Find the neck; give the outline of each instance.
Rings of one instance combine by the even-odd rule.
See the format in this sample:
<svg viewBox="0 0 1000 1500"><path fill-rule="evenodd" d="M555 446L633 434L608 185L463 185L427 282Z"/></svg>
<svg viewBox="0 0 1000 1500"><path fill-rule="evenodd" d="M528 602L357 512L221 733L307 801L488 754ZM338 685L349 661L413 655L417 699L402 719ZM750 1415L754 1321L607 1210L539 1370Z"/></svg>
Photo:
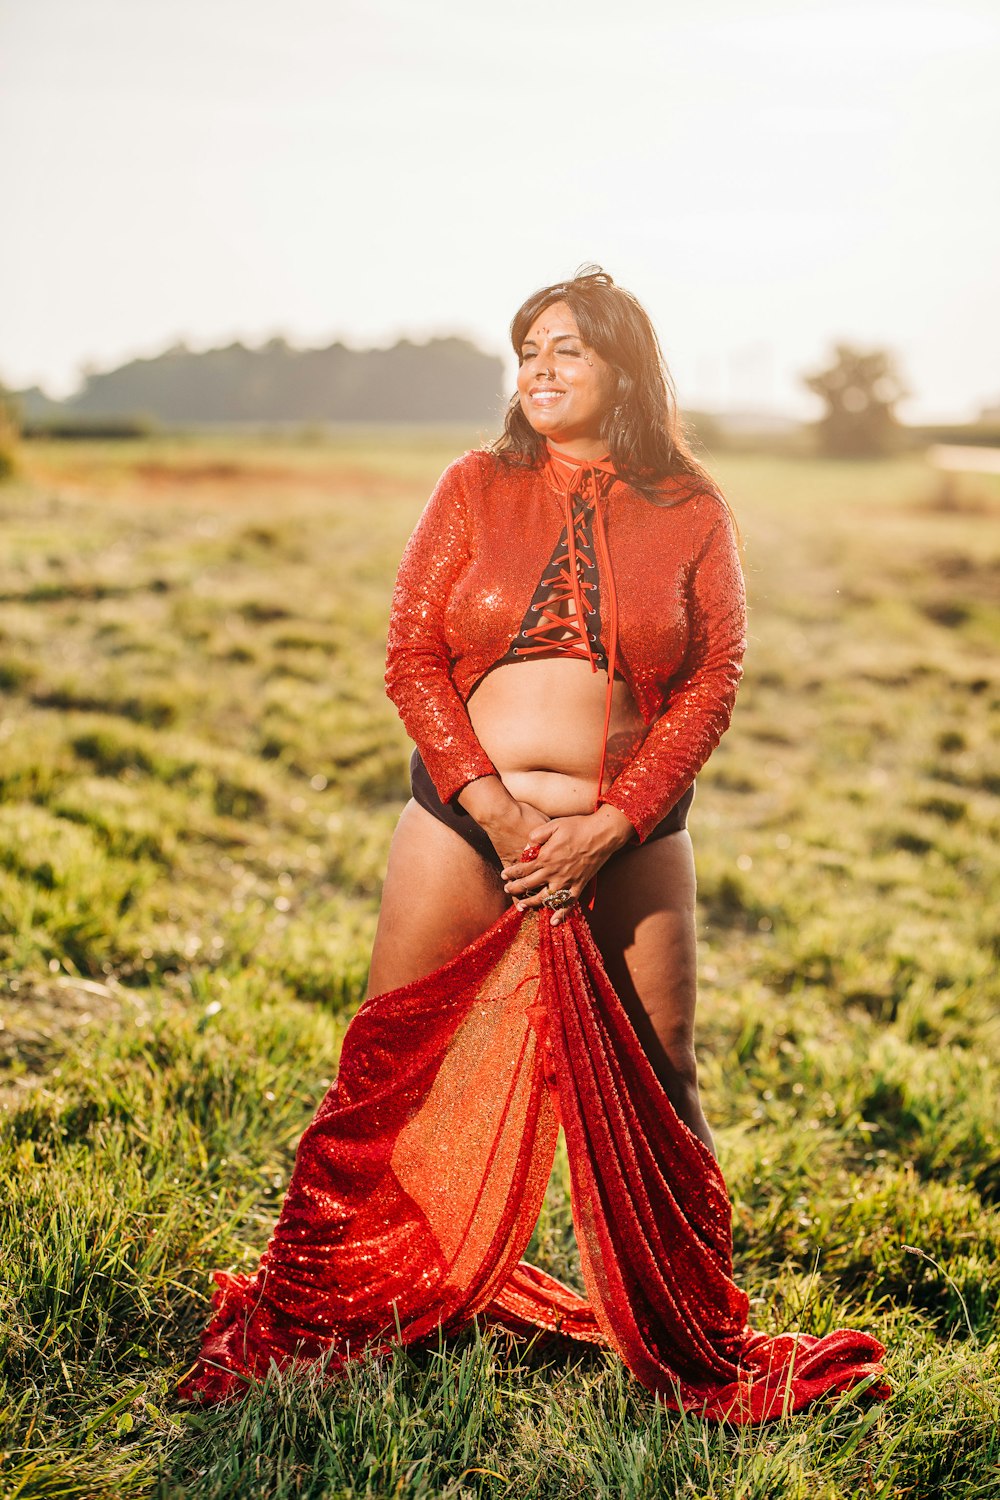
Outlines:
<svg viewBox="0 0 1000 1500"><path fill-rule="evenodd" d="M558 443L549 438L545 439L547 449L553 456L574 463L589 463L606 457L608 452L607 446L599 436L592 438L580 438Z"/></svg>

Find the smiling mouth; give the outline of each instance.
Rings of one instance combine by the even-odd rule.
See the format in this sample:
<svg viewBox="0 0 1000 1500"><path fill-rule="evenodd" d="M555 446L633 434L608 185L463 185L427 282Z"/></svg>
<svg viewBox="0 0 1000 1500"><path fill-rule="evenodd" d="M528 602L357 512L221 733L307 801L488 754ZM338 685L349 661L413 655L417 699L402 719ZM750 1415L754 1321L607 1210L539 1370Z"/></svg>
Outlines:
<svg viewBox="0 0 1000 1500"><path fill-rule="evenodd" d="M529 396L532 401L546 405L550 404L561 398L565 391L548 388L529 390Z"/></svg>

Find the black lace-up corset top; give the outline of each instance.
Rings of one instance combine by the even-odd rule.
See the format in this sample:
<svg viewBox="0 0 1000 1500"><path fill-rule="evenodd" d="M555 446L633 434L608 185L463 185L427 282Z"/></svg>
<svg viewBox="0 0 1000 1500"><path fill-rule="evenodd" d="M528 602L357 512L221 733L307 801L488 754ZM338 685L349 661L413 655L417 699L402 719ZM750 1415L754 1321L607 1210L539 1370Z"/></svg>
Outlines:
<svg viewBox="0 0 1000 1500"><path fill-rule="evenodd" d="M608 657L602 638L601 592L594 532L594 506L604 498L614 481L615 474L591 470L587 474L589 483L570 496L572 530L565 524L550 560L541 577L518 632L501 662L510 663L545 657L568 657L590 661L594 670L608 670Z"/></svg>

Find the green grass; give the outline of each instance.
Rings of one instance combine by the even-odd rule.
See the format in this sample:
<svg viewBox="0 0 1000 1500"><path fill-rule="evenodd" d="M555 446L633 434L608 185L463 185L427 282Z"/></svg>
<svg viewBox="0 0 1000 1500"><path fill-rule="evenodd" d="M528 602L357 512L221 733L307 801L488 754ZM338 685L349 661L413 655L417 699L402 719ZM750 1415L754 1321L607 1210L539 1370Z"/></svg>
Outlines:
<svg viewBox="0 0 1000 1500"><path fill-rule="evenodd" d="M355 432L327 442L208 439L26 447L20 477L0 489L5 561L0 566L0 1106L0 1500L96 1496L685 1496L692 1500L1000 1497L1000 1049L998 1045L1000 482L964 474L948 507L919 457L870 464L728 456L715 467L744 527L751 644L734 726L701 779L693 817L702 913L700 1053L705 1098L733 1199L737 1270L761 1328L864 1326L888 1342L893 1400L875 1407L856 1394L756 1430L722 1431L666 1413L608 1353L521 1343L479 1328L438 1346L360 1362L334 1383L274 1378L236 1411L191 1411L171 1395L196 1350L214 1266L253 1266L278 1209L299 1134L334 1075L341 1038L362 994L388 840L406 793L407 742L381 686L388 593L401 547L438 472L475 434ZM530 1252L549 1271L580 1284L561 1154Z"/></svg>

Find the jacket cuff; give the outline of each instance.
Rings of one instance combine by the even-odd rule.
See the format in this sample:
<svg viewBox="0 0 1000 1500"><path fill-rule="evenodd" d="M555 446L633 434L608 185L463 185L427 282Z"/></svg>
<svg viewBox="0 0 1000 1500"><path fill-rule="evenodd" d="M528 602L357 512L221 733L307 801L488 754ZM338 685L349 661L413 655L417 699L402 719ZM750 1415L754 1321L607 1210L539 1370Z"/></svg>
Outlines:
<svg viewBox="0 0 1000 1500"><path fill-rule="evenodd" d="M500 776L497 770L485 752L458 757L453 751L430 749L418 746L429 776L442 803L448 804L471 782L484 776Z"/></svg>
<svg viewBox="0 0 1000 1500"><path fill-rule="evenodd" d="M598 805L606 803L618 809L632 824L636 831L638 843L642 844L662 819L670 808L664 809L659 800L651 807L645 799L621 789L617 789L613 786L598 799Z"/></svg>

